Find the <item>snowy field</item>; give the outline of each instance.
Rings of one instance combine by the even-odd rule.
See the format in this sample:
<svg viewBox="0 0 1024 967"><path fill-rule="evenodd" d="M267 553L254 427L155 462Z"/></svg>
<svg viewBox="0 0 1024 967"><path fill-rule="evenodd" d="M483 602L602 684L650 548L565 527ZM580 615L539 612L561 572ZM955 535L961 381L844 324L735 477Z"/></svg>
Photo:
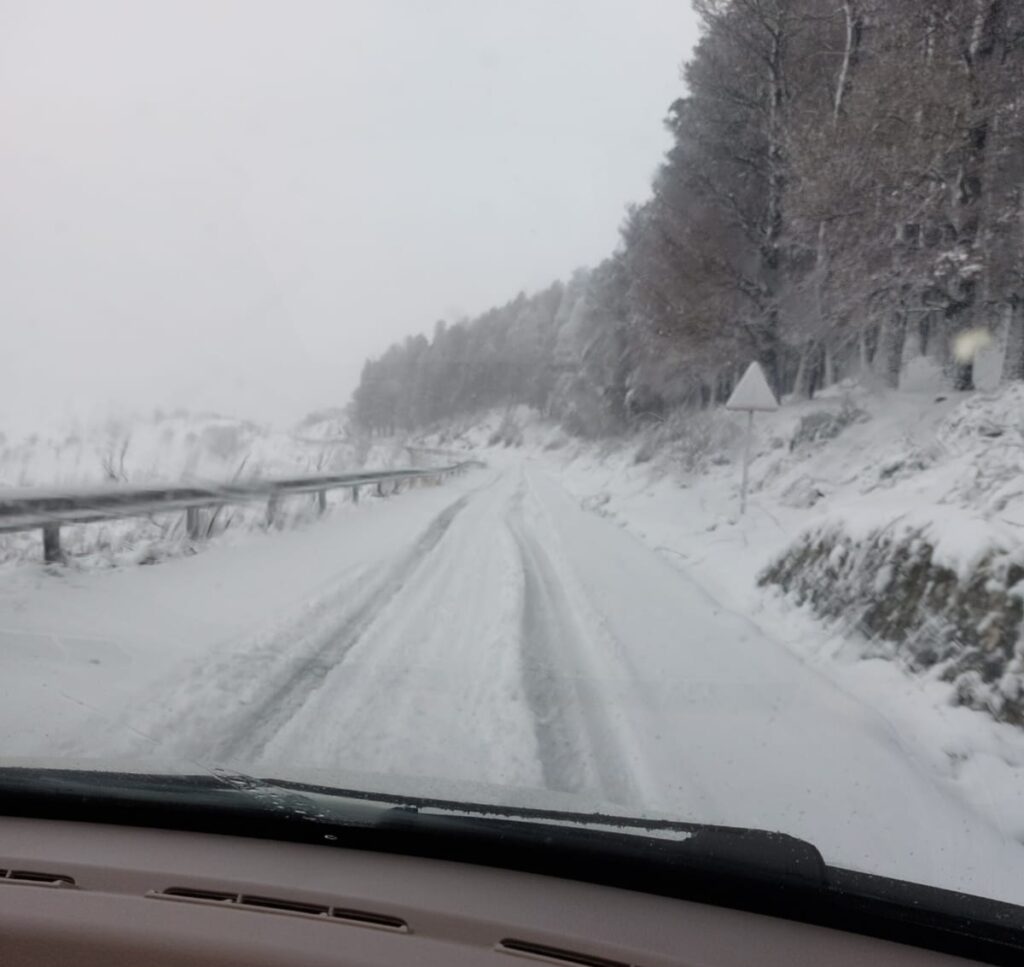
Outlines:
<svg viewBox="0 0 1024 967"><path fill-rule="evenodd" d="M844 660L840 643L802 612L791 613L749 579L784 535L765 537L771 528L794 529L766 505L729 524L734 491L726 471L688 488L623 456L528 445L489 449L489 466L437 488L413 490L392 499L338 507L324 521L277 532L257 533L155 566L50 573L37 566L9 566L0 585L1 717L6 756L144 761L282 777L384 775L391 789L444 791L445 783L507 787L519 802L542 789L580 804L701 821L779 829L809 839L834 863L1024 903L1015 761L1023 747L1016 731L972 711L949 708L891 663ZM951 766L959 742L961 775Z"/></svg>

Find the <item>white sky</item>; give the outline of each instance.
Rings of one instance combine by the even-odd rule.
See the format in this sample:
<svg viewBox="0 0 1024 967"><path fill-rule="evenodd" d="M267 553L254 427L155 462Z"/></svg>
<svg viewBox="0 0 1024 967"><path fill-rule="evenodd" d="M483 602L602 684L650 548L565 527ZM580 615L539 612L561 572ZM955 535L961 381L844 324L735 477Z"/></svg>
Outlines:
<svg viewBox="0 0 1024 967"><path fill-rule="evenodd" d="M642 199L668 141L660 121L681 88L678 69L696 40L696 18L684 0L68 0L0 0L0 431L120 410L182 405L283 421L348 399L364 359L406 334L430 330L435 320L475 313L599 260L613 249L626 202Z"/></svg>

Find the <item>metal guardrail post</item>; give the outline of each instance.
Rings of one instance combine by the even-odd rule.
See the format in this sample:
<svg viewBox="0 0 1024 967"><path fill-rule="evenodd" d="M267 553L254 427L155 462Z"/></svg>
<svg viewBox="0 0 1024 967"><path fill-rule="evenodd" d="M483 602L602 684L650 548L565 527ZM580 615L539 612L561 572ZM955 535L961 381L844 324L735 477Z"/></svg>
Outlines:
<svg viewBox="0 0 1024 967"><path fill-rule="evenodd" d="M186 533L189 540L195 541L200 539L200 519L198 507L190 507L186 509Z"/></svg>
<svg viewBox="0 0 1024 967"><path fill-rule="evenodd" d="M43 526L43 547L44 561L47 563L64 563L65 559L60 544L60 528L58 523L49 523Z"/></svg>
<svg viewBox="0 0 1024 967"><path fill-rule="evenodd" d="M266 525L268 528L273 526L276 520L279 504L279 495L272 492L267 501L266 518Z"/></svg>
<svg viewBox="0 0 1024 967"><path fill-rule="evenodd" d="M317 491L317 510L320 515L325 514L327 507L327 499L326 490Z"/></svg>
<svg viewBox="0 0 1024 967"><path fill-rule="evenodd" d="M360 488L357 484L356 486L352 487L352 499L354 504L358 504L360 496Z"/></svg>

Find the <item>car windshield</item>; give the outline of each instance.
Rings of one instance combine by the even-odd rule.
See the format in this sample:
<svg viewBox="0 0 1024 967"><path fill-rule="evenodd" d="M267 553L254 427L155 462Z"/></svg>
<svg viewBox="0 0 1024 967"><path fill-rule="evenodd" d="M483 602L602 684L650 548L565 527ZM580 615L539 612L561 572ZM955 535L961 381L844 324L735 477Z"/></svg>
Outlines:
<svg viewBox="0 0 1024 967"><path fill-rule="evenodd" d="M0 5L0 314L0 768L78 770L95 775L211 776L249 788L268 783L442 801L771 830L809 841L834 865L1024 905L1024 6L998 0L336 0L2 1Z"/></svg>

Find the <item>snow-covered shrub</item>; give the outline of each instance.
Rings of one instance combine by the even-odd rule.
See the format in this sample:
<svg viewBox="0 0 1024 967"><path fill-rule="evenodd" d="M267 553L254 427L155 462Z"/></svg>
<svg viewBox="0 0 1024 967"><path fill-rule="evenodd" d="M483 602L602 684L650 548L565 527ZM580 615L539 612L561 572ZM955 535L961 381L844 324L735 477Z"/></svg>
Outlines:
<svg viewBox="0 0 1024 967"><path fill-rule="evenodd" d="M801 419L790 442L790 451L796 450L801 447L833 439L850 425L868 420L868 413L846 400L838 411L818 410L808 414Z"/></svg>
<svg viewBox="0 0 1024 967"><path fill-rule="evenodd" d="M760 575L759 584L779 586L799 604L809 605L820 617L845 621L870 638L893 644L895 655L913 671L932 673L951 683L953 700L986 710L1000 719L1024 726L1024 676L1021 635L1024 612L1024 549L988 545L969 560L955 561L929 525L893 522L856 539L838 522L805 533Z"/></svg>
<svg viewBox="0 0 1024 967"><path fill-rule="evenodd" d="M1007 385L994 394L972 393L950 413L938 428L937 438L954 451L973 445L979 440L1005 444L1010 443L1018 445L1024 443L1024 382L1015 382Z"/></svg>
<svg viewBox="0 0 1024 967"><path fill-rule="evenodd" d="M801 475L786 487L780 495L779 499L781 504L788 507L803 509L812 507L828 494L819 482L806 475Z"/></svg>
<svg viewBox="0 0 1024 967"><path fill-rule="evenodd" d="M656 432L647 432L644 435L639 446L636 451L633 458L635 464L641 464L650 462L660 451L663 445L663 441L660 434Z"/></svg>
<svg viewBox="0 0 1024 967"><path fill-rule="evenodd" d="M874 469L875 476L864 481L861 490L864 494L880 488L891 488L900 482L923 472L934 466L941 458L941 450L933 445L919 446L907 440L896 454L883 458Z"/></svg>
<svg viewBox="0 0 1024 967"><path fill-rule="evenodd" d="M634 457L634 462L641 463L660 457L687 473L699 473L711 466L729 463L735 458L742 443L744 432L741 421L736 415L720 408L706 411L678 410L646 430Z"/></svg>

